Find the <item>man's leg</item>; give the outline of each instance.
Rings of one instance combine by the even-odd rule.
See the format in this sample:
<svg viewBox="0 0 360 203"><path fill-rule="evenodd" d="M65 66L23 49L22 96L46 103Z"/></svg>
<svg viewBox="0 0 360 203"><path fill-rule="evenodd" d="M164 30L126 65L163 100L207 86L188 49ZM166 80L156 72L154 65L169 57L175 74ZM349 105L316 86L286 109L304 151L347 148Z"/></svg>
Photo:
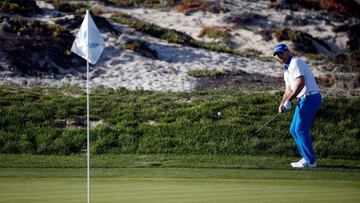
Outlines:
<svg viewBox="0 0 360 203"><path fill-rule="evenodd" d="M290 132L293 137L294 140L297 146L299 153L302 157L304 157L301 145L300 145L298 136L296 130L296 126L299 124L297 124L299 117L299 113L300 109L298 104L297 106L294 113L292 121L290 127Z"/></svg>
<svg viewBox="0 0 360 203"><path fill-rule="evenodd" d="M299 102L299 116L296 124L295 131L297 135L299 145L303 154L303 156L307 162L307 163L312 164L315 162L315 156L313 148L312 141L310 134L310 129L311 127L316 114L320 106L321 102L321 96L319 95L314 95L306 97Z"/></svg>

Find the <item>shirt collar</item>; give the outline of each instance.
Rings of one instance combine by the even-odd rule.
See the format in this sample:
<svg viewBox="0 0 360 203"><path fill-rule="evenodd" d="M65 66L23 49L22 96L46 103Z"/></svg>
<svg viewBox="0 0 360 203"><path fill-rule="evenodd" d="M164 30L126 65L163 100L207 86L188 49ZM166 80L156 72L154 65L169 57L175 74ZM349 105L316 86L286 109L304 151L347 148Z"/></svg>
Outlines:
<svg viewBox="0 0 360 203"><path fill-rule="evenodd" d="M287 71L291 61L292 57L293 56L289 56L287 62L284 66L284 70Z"/></svg>

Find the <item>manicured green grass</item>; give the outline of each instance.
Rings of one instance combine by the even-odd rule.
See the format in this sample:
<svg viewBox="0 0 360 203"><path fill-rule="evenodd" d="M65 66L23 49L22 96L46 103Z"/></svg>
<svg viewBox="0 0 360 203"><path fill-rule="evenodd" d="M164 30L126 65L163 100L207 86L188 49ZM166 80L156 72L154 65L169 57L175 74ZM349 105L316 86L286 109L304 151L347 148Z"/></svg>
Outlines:
<svg viewBox="0 0 360 203"><path fill-rule="evenodd" d="M92 177L103 178L110 177L163 178L213 178L248 179L308 179L331 180L360 180L360 161L356 160L322 159L318 160L318 168L307 170L295 170L289 167L289 163L297 158L289 157L263 156L236 156L204 155L166 155L162 154L154 155L108 155L95 155L91 156L91 171ZM0 154L0 178L56 178L69 178L86 177L86 156L49 156Z"/></svg>
<svg viewBox="0 0 360 203"><path fill-rule="evenodd" d="M152 202L265 202L358 202L360 198L360 165L358 160L319 159L319 168L304 170L293 170L287 164L296 158L291 157L261 156L233 156L211 155L173 155L169 154L147 155L136 154L124 155L91 155L91 189L93 202L127 202L131 203ZM35 202L43 203L54 202L86 202L86 156L57 156L0 154L0 203Z"/></svg>
<svg viewBox="0 0 360 203"><path fill-rule="evenodd" d="M106 154L102 155L91 155L91 166L94 168L146 168L150 167L167 168L212 168L235 169L277 169L284 170L289 169L289 163L300 158L290 157L268 156L252 156L246 155L242 156L230 155L184 155L162 154ZM0 154L0 168L86 168L86 155L59 156L47 155L38 155L22 154L18 155L12 154ZM319 158L317 161L318 167L324 170L342 170L360 171L360 160L335 159Z"/></svg>
<svg viewBox="0 0 360 203"><path fill-rule="evenodd" d="M92 202L116 203L121 202L137 203L142 202L147 203L152 202L156 203L163 202L177 202L181 203L192 202L230 202L317 202L360 202L360 195L359 191L360 185L359 181L340 181L318 180L272 180L212 179L152 178L94 178L91 183L92 195ZM0 203L19 203L25 202L29 203L76 202L86 202L86 184L85 179L72 178L58 179L21 179L0 179Z"/></svg>
<svg viewBox="0 0 360 203"><path fill-rule="evenodd" d="M314 169L299 170L287 169L289 170L267 169L257 169L205 168L91 168L91 178L188 178L219 179L278 179L311 180L337 180L360 181L360 175L359 171L350 171ZM43 178L86 178L86 168L0 168L0 179L5 178L32 178L36 179Z"/></svg>

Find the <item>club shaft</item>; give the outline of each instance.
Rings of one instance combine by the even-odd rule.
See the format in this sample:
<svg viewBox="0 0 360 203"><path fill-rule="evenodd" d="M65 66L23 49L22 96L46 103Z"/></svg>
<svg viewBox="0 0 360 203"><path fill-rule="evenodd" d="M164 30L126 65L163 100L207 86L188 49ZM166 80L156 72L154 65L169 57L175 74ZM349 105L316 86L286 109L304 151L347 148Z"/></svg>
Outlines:
<svg viewBox="0 0 360 203"><path fill-rule="evenodd" d="M282 113L278 113L269 120L261 127L254 133L256 134L257 133L266 126L273 120L281 114Z"/></svg>

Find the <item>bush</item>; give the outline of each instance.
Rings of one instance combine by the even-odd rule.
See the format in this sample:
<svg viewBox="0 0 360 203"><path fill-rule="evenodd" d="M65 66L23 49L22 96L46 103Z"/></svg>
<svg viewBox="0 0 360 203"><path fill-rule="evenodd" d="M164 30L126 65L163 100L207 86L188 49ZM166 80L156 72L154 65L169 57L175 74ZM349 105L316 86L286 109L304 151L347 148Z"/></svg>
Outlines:
<svg viewBox="0 0 360 203"><path fill-rule="evenodd" d="M156 51L157 50L152 50L146 42L139 40L127 40L124 45L124 49L125 49L140 53L142 56L151 58L156 59L157 59L158 55Z"/></svg>
<svg viewBox="0 0 360 203"><path fill-rule="evenodd" d="M34 14L37 14L41 12L40 8L37 6L35 1L33 0L3 0L1 1L0 2L0 11L5 13L14 14L19 14L25 16L30 16Z"/></svg>
<svg viewBox="0 0 360 203"><path fill-rule="evenodd" d="M21 134L19 138L19 142L20 152L22 153L31 154L35 154L36 152L36 147L37 149L36 142L36 136L34 134L30 133L23 133L25 134ZM11 151L10 153L12 153Z"/></svg>
<svg viewBox="0 0 360 203"><path fill-rule="evenodd" d="M19 145L19 136L13 133L1 130L0 131L0 153L20 153L21 151L21 149Z"/></svg>
<svg viewBox="0 0 360 203"><path fill-rule="evenodd" d="M230 44L230 40L231 36L229 33L229 29L227 27L215 26L210 26L208 27L204 27L199 34L198 37L202 37L206 36L210 38L219 39L220 39L226 44Z"/></svg>
<svg viewBox="0 0 360 203"><path fill-rule="evenodd" d="M359 17L360 15L358 11L359 11L360 7L358 3L356 1L352 0L284 0L279 2L279 3L275 0L270 0L270 4L269 5L270 7L283 8L287 9L289 8L294 10L298 10L306 8L307 9L315 9L319 10L321 9L326 10L337 13L347 16Z"/></svg>
<svg viewBox="0 0 360 203"><path fill-rule="evenodd" d="M140 4L145 4L147 5L148 0L109 0L110 2L114 4L114 6L123 7L136 7L142 5Z"/></svg>
<svg viewBox="0 0 360 203"><path fill-rule="evenodd" d="M4 28L4 34L0 34L0 42L1 40L0 48L8 57L10 69L18 70L22 73L36 76L45 74L58 73L59 67L66 69L70 67L79 67L81 63L80 59L74 55L71 59L63 53L71 47L74 37L69 31L56 24L48 24L38 21L34 21L19 17L0 17L0 21L6 22L9 26Z"/></svg>
<svg viewBox="0 0 360 203"><path fill-rule="evenodd" d="M237 13L225 18L225 21L229 23L235 24L237 26L242 26L255 25L261 21L267 21L267 17L258 14L246 12L241 12L243 13Z"/></svg>
<svg viewBox="0 0 360 203"><path fill-rule="evenodd" d="M331 51L331 49L329 45L325 42L319 39L312 37L310 34L299 31L294 30L287 28L279 28L281 29L277 29L273 30L274 33L278 41L282 41L287 40L294 42L296 52L297 51L299 51L303 53L314 53L312 54L318 53L317 49L314 44L314 42L318 43L319 44L330 51Z"/></svg>
<svg viewBox="0 0 360 203"><path fill-rule="evenodd" d="M61 135L62 131L61 129L54 128L48 127L44 127L32 126L29 128L33 131L32 132L28 131L28 133L30 133L34 135L36 137L34 141L35 141L36 145L36 153L39 154L57 154L57 152L52 150L52 146L54 141Z"/></svg>
<svg viewBox="0 0 360 203"><path fill-rule="evenodd" d="M86 130L84 129L71 129L67 130L64 130L61 134L61 135L56 138L49 147L51 151L51 154L65 155L74 154L79 154L83 152L83 150L86 150Z"/></svg>
<svg viewBox="0 0 360 203"><path fill-rule="evenodd" d="M218 77L223 75L227 73L225 72L229 72L228 71L224 71L210 70L191 70L193 71L189 71L186 73L190 76L195 77Z"/></svg>
<svg viewBox="0 0 360 203"><path fill-rule="evenodd" d="M108 127L104 125L101 125L97 127L91 132L91 143L92 141L91 149L92 153L97 154L102 154L111 152L111 150L117 148L121 148L121 144L117 141L118 136L119 135L115 133L113 129Z"/></svg>
<svg viewBox="0 0 360 203"><path fill-rule="evenodd" d="M196 154L273 155L293 156L297 155L296 146L289 132L289 126L292 116L290 112L276 119L255 135L255 131L275 114L282 92L277 92L273 94L261 93L247 93L231 90L171 93L143 91L132 91L120 89L116 91L104 90L94 90L91 95L91 117L101 119L103 123L90 131L91 147L91 153L97 154L112 153L160 153L183 154ZM86 148L86 129L83 124L70 129L65 125L59 125L57 119L83 118L86 114L84 110L86 105L84 101L85 95L82 91L81 97L64 96L64 91L69 95L79 94L79 90L60 90L48 88L35 90L33 89L0 87L0 124L0 153L21 153L66 155L83 153ZM351 99L326 97L316 118L311 132L316 153L318 157L333 157L357 159L360 157L360 132L357 122L360 118L360 98Z"/></svg>
<svg viewBox="0 0 360 203"><path fill-rule="evenodd" d="M206 11L214 13L226 12L229 10L226 8L224 8L215 2L208 2L196 0L182 0L177 3L175 9L179 12L186 14L188 14L192 12L202 11Z"/></svg>
<svg viewBox="0 0 360 203"><path fill-rule="evenodd" d="M89 6L85 4L81 3L66 3L59 1L61 0L56 0L53 4L54 7L61 12L68 13L84 14L86 10L89 10L93 13L97 15L101 14L102 12L102 10L96 7L92 8L89 8Z"/></svg>

